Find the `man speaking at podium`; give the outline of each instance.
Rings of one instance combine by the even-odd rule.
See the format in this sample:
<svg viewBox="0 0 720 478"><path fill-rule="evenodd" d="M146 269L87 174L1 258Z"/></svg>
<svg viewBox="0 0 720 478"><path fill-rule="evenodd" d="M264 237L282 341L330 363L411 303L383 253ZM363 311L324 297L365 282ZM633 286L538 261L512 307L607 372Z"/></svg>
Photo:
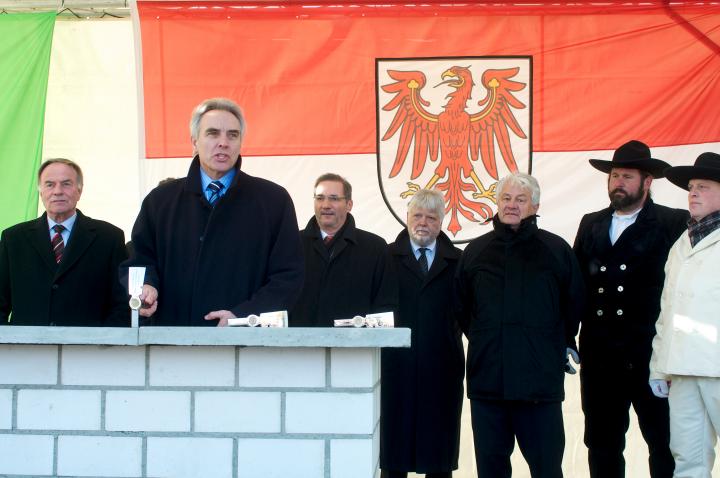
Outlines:
<svg viewBox="0 0 720 478"><path fill-rule="evenodd" d="M194 154L187 176L158 186L144 200L132 234L135 255L123 265L147 267L141 300L145 301L139 315L151 318L151 325L170 326L225 326L230 318L290 309L303 283L303 258L293 202L285 189L269 181L251 176L241 171L240 150L245 130L245 120L237 104L223 97L204 100L193 112L190 124L191 138Z"/></svg>

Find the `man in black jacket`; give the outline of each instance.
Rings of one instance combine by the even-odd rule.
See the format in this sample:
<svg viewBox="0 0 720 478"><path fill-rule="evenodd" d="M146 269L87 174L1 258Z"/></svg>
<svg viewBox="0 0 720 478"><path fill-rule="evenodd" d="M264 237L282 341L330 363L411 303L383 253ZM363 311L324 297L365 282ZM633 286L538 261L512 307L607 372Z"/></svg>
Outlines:
<svg viewBox="0 0 720 478"><path fill-rule="evenodd" d="M46 211L40 218L18 224L5 230L0 241L0 325L85 326L130 326L130 316L127 298L118 279L118 267L126 257L123 231L109 223L85 216L75 207L82 193L83 177L80 167L72 161L60 158L44 161L38 172L38 185L40 196Z"/></svg>
<svg viewBox="0 0 720 478"><path fill-rule="evenodd" d="M511 476L510 457L516 438L533 478L561 478L564 435L561 403L564 398L564 373L569 353L575 354L575 337L583 307L584 290L580 271L570 246L560 237L538 228L536 223L540 192L537 180L526 174L516 173L505 177L498 184L498 213L493 219L494 230L470 242L464 252L458 267L458 290L463 307L470 315L470 322L463 328L469 340L466 377L471 408L477 470L479 478L506 478Z"/></svg>
<svg viewBox="0 0 720 478"><path fill-rule="evenodd" d="M667 400L653 396L648 386L651 345L660 308L660 297L664 279L664 266L670 248L687 227L688 211L668 208L654 203L650 197L650 188L653 178L661 178L669 164L651 157L648 146L638 141L630 141L615 151L612 161L591 159L592 166L608 175L608 192L611 203L607 208L584 216L581 220L574 247L588 290L587 308L583 316L580 337L580 354L582 358L581 395L585 421L585 441L588 451L590 473L593 478L620 478L625 476L625 463L623 453L628 426L630 404L634 407L642 434L648 446L650 474L653 478L672 477L674 463L669 447L669 416Z"/></svg>
<svg viewBox="0 0 720 478"><path fill-rule="evenodd" d="M427 478L450 478L458 465L464 370L464 357L460 324L453 305L454 279L461 252L441 229L445 211L445 203L442 193L425 189L417 192L408 205L407 226L389 247L399 284L399 308L395 323L395 327L410 327L412 334L411 349L382 349L382 380L380 462L383 478L405 478L408 472L424 473Z"/></svg>
<svg viewBox="0 0 720 478"><path fill-rule="evenodd" d="M332 327L334 319L350 319L357 315L365 316L369 313L394 311L397 300L396 283L390 269L386 242L379 236L357 228L350 212L353 206L351 184L338 174L326 173L316 180L314 190L314 215L301 233L305 262L305 280L301 295L289 316L290 325L298 327Z"/></svg>
<svg viewBox="0 0 720 478"><path fill-rule="evenodd" d="M302 253L293 202L285 189L269 181L250 176L241 171L240 149L245 129L244 117L237 104L225 98L213 98L202 102L193 112L190 127L194 155L187 176L158 186L144 200L132 233L134 256L123 265L147 267L141 298L145 303L139 314L152 318L152 325L188 326L192 325L225 326L230 318L290 309L302 285L303 271Z"/></svg>

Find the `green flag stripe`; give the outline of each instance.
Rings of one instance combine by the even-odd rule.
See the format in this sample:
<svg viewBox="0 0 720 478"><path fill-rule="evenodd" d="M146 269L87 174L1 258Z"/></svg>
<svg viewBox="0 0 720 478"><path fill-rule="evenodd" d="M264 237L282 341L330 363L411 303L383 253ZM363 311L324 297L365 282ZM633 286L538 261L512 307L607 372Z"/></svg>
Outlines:
<svg viewBox="0 0 720 478"><path fill-rule="evenodd" d="M56 16L54 12L47 13L15 14L0 15L0 171L0 230L22 221L36 217L38 196L36 184L36 172L41 160L49 66L53 32Z"/></svg>

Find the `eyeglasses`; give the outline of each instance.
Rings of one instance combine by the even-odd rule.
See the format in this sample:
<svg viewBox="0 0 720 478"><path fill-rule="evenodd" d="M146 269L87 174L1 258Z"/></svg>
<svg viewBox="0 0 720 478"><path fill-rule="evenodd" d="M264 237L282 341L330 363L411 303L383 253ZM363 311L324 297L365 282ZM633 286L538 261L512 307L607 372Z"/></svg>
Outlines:
<svg viewBox="0 0 720 478"><path fill-rule="evenodd" d="M342 200L343 200L347 198L343 196L329 195L331 196L319 195L315 195L313 196L316 202L323 202L327 199L330 203L337 203Z"/></svg>

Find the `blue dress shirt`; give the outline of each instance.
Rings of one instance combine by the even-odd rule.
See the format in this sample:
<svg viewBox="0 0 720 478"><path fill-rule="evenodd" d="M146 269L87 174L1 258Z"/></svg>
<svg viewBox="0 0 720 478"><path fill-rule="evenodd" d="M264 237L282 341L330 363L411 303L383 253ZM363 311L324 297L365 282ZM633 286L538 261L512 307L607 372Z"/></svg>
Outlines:
<svg viewBox="0 0 720 478"><path fill-rule="evenodd" d="M65 227L65 229L61 234L64 244L65 248L67 248L71 234L71 232L77 217L77 212L71 217L60 223L57 223L47 216L47 219L49 227L49 233L50 241L54 237L56 233L52 228L57 224L59 224Z"/></svg>
<svg viewBox="0 0 720 478"><path fill-rule="evenodd" d="M233 168L218 180L223 184L224 188L218 193L220 198L225 195L233 180L236 174L236 170ZM202 189L205 195L208 200L210 199L211 192L207 189L209 184L213 181L203 170L204 169L200 168L201 179Z"/></svg>
<svg viewBox="0 0 720 478"><path fill-rule="evenodd" d="M418 245L410 238L410 243L416 260L420 258L420 253L419 249L422 247L426 248L425 254L428 262L428 271L431 267L434 259L436 248L437 242L436 240L427 246L422 246Z"/></svg>

